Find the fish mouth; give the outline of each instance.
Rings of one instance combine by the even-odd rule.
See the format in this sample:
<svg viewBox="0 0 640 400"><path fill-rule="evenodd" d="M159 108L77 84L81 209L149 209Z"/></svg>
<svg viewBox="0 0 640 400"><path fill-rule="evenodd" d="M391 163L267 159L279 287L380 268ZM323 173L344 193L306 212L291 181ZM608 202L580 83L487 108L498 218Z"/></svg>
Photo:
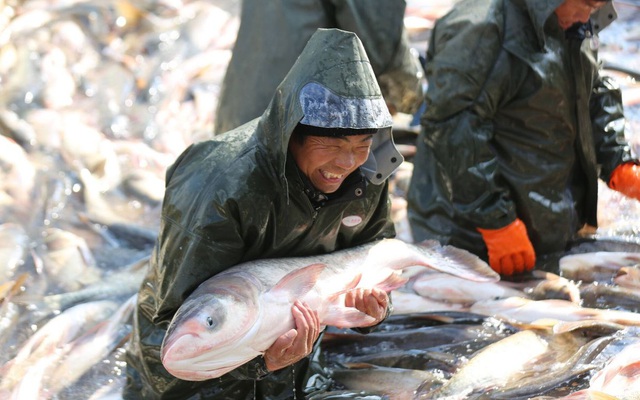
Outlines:
<svg viewBox="0 0 640 400"><path fill-rule="evenodd" d="M203 355L193 359L184 359L173 363L167 362L165 369L172 375L180 379L191 381L201 381L219 377L230 371L235 369L244 363L245 361L234 363L230 365L226 365L215 360L209 359Z"/></svg>
<svg viewBox="0 0 640 400"><path fill-rule="evenodd" d="M246 361L243 360L228 366L226 363L230 357L233 358L236 352L232 350L213 355L211 355L206 347L196 345L197 341L202 339L197 335L190 333L186 333L175 337L170 337L162 347L161 352L161 361L165 369L172 375L180 379L191 381L200 381L218 377L236 368Z"/></svg>
<svg viewBox="0 0 640 400"><path fill-rule="evenodd" d="M190 358L198 354L199 350L198 346L194 345L199 339L198 335L191 333L185 333L178 335L169 335L163 343L161 349L161 357L163 364L173 364Z"/></svg>

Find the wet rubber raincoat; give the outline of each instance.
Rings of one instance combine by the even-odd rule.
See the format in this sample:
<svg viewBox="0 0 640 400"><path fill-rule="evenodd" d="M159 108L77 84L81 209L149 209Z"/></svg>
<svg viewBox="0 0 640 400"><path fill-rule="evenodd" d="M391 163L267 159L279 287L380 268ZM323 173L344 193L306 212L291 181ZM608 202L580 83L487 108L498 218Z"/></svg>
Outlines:
<svg viewBox="0 0 640 400"><path fill-rule="evenodd" d="M563 0L464 0L438 22L432 32L427 55L427 108L421 119L422 126L408 199L408 213L414 240L430 238L469 250L486 259L486 247L476 228L495 229L506 226L518 217L524 222L536 253L549 253L563 250L585 223L597 227L597 177L607 182L613 169L623 162L631 160L630 149L624 139L624 119L620 89L612 80L599 74L597 33L616 18L615 11L609 2L587 23L565 32L560 28L554 11Z"/></svg>
<svg viewBox="0 0 640 400"><path fill-rule="evenodd" d="M311 36L319 28L338 28L356 33L363 43L385 98L397 111L413 114L423 101L424 74L415 50L411 51L403 23L406 5L404 0L386 0L373 2L369 0L286 0L282 1L242 0L241 22L231 59L224 78L214 122L214 133L225 132L260 116L270 100L275 89L287 73Z"/></svg>
<svg viewBox="0 0 640 400"><path fill-rule="evenodd" d="M293 382L297 383L295 397L302 399L304 387L323 387L322 369L317 352L312 353L313 363L307 358L288 368L265 374L262 356L218 378L201 382L182 381L171 376L160 363L160 349L168 324L183 301L198 285L210 277L239 263L261 258L315 255L350 247L378 239L393 237L395 233L391 217L386 179L403 160L391 138L391 118L362 45L355 34L335 29L317 31L281 85L262 117L214 139L194 144L186 149L167 172L160 233L150 261L150 270L140 289L132 336L127 354L128 378L124 399L294 399ZM288 142L293 129L300 122L313 126L351 128L377 128L369 158L361 168L348 177L339 190L323 204L314 204L305 192L306 186L292 157L288 157Z"/></svg>

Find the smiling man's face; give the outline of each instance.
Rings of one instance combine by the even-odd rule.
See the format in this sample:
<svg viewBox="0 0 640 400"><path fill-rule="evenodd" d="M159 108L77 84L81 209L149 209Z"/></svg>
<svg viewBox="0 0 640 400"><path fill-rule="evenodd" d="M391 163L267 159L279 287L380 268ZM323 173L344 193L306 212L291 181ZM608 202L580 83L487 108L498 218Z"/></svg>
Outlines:
<svg viewBox="0 0 640 400"><path fill-rule="evenodd" d="M307 135L302 143L296 140L290 142L289 148L299 168L308 178L316 189L324 193L333 193L338 189L346 177L358 168L367 160L371 147L373 135L369 134L352 135L337 137Z"/></svg>
<svg viewBox="0 0 640 400"><path fill-rule="evenodd" d="M555 11L560 25L563 30L566 30L576 23L585 23L588 21L591 14L606 4L606 1L586 0L565 0Z"/></svg>

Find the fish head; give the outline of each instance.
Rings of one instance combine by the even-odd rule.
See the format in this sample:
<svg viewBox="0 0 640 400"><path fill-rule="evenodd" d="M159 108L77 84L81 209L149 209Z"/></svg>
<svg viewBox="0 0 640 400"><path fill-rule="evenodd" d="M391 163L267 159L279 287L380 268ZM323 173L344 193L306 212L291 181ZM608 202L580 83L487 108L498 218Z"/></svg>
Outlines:
<svg viewBox="0 0 640 400"><path fill-rule="evenodd" d="M259 355L245 345L250 339L252 330L258 318L259 307L254 300L245 298L242 294L226 288L218 288L213 291L194 292L177 311L167 329L161 348L161 360L168 372L181 379L190 380L202 380L217 377L246 362L246 351L253 353L251 358Z"/></svg>

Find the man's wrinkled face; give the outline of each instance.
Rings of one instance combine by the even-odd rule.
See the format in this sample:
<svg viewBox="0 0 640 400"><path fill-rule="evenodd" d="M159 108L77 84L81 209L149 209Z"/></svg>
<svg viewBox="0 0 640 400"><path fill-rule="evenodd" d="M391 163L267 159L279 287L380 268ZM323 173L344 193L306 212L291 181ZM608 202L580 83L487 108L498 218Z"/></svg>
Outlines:
<svg viewBox="0 0 640 400"><path fill-rule="evenodd" d="M582 0L565 0L555 11L560 25L563 30L566 30L576 23L585 23L588 21L591 14L606 4L606 1Z"/></svg>
<svg viewBox="0 0 640 400"><path fill-rule="evenodd" d="M353 135L338 137L306 136L304 142L300 143L296 140L290 140L289 148L299 168L308 178L316 189L324 193L332 193L338 190L344 179L363 164L368 159L373 137L372 133L362 135Z"/></svg>

